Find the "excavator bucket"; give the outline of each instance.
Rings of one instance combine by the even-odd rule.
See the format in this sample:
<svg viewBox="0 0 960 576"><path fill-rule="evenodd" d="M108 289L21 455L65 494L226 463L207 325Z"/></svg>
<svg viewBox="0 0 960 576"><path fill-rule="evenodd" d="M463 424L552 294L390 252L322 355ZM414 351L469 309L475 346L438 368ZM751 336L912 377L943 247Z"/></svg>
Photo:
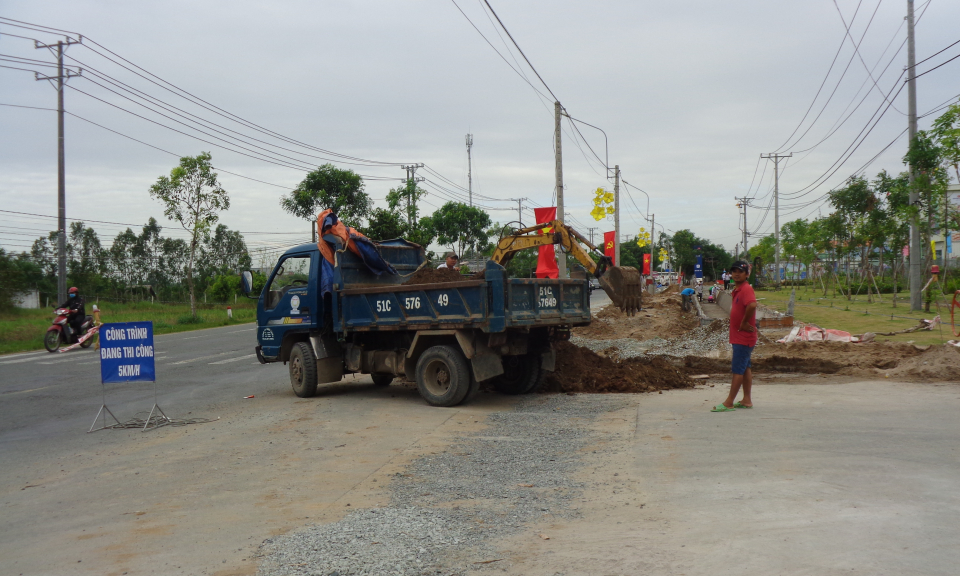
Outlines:
<svg viewBox="0 0 960 576"><path fill-rule="evenodd" d="M641 276L638 270L632 267L611 267L599 279L601 287L616 306L631 316L641 309L641 299L642 295Z"/></svg>

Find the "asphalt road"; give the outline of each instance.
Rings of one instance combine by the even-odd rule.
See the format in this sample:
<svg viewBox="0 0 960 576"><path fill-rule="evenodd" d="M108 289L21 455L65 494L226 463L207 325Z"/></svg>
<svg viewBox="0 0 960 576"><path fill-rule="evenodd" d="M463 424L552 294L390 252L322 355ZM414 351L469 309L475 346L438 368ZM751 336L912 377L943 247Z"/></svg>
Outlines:
<svg viewBox="0 0 960 576"><path fill-rule="evenodd" d="M119 420L124 421L141 412L148 412L154 404L154 385L150 383L100 384L100 362L98 352L92 348L52 354L45 351L0 356L0 463L10 451L30 451L44 448L44 443L55 438L59 442L89 428L103 400ZM254 354L255 328L253 324L242 325L165 335L155 336L157 403L170 418L205 417L204 411L229 398L261 394L287 384L284 364L259 365Z"/></svg>

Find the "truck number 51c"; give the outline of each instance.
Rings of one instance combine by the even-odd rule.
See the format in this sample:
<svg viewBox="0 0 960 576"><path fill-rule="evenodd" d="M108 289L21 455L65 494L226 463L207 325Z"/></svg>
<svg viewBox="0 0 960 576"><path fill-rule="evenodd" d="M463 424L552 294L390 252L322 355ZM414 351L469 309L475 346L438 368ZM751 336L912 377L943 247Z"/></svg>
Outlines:
<svg viewBox="0 0 960 576"><path fill-rule="evenodd" d="M390 300L376 300L376 310L379 314L379 312L387 312L391 311L391 304Z"/></svg>

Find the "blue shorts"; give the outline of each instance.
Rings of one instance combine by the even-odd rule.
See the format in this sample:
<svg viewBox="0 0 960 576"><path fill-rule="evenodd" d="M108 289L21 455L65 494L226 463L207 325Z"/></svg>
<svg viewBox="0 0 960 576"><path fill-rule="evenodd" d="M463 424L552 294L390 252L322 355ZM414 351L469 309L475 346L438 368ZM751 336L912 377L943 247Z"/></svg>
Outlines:
<svg viewBox="0 0 960 576"><path fill-rule="evenodd" d="M751 367L751 357L754 347L740 344L732 344L733 351L732 358L732 365L731 372L736 375L743 375L747 369Z"/></svg>

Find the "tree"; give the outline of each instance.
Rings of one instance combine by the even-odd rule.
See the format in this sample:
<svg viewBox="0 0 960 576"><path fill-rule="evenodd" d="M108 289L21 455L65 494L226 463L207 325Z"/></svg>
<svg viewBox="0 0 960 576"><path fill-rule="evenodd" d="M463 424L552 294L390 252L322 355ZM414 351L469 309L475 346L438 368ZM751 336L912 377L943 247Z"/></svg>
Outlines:
<svg viewBox="0 0 960 576"><path fill-rule="evenodd" d="M451 246L461 257L468 249L483 250L486 246L488 239L487 230L491 224L490 216L480 209L457 202L447 202L431 216L433 227L437 234L437 241L441 244Z"/></svg>
<svg viewBox="0 0 960 576"><path fill-rule="evenodd" d="M324 209L331 209L347 224L359 229L363 219L369 216L373 203L364 191L364 184L361 176L350 170L340 170L332 164L324 164L308 174L295 190L280 198L280 204L283 209L296 217L311 221Z"/></svg>
<svg viewBox="0 0 960 576"><path fill-rule="evenodd" d="M960 180L960 102L953 104L947 108L946 112L934 121L931 132L942 151L943 161L955 170L959 182Z"/></svg>
<svg viewBox="0 0 960 576"><path fill-rule="evenodd" d="M164 203L164 214L168 219L176 221L190 234L189 255L187 266L187 277L192 315L196 318L196 305L193 272L197 249L203 233L218 221L220 211L229 209L230 203L228 193L222 188L210 163L212 156L205 152L195 157L184 157L180 159L180 164L171 171L170 177L162 176L150 189L150 195Z"/></svg>
<svg viewBox="0 0 960 576"><path fill-rule="evenodd" d="M404 237L408 228L399 213L390 209L376 208L371 213L368 221L368 225L363 229L364 234L372 239L379 240L383 240Z"/></svg>
<svg viewBox="0 0 960 576"><path fill-rule="evenodd" d="M386 198L390 210L402 214L405 218L408 226L413 226L417 224L419 213L418 201L428 193L416 185L414 181L408 180L405 185L391 190L387 193Z"/></svg>
<svg viewBox="0 0 960 576"><path fill-rule="evenodd" d="M9 309L13 307L13 300L16 295L27 288L25 278L16 261L12 256L6 253L4 249L0 248L0 310Z"/></svg>

